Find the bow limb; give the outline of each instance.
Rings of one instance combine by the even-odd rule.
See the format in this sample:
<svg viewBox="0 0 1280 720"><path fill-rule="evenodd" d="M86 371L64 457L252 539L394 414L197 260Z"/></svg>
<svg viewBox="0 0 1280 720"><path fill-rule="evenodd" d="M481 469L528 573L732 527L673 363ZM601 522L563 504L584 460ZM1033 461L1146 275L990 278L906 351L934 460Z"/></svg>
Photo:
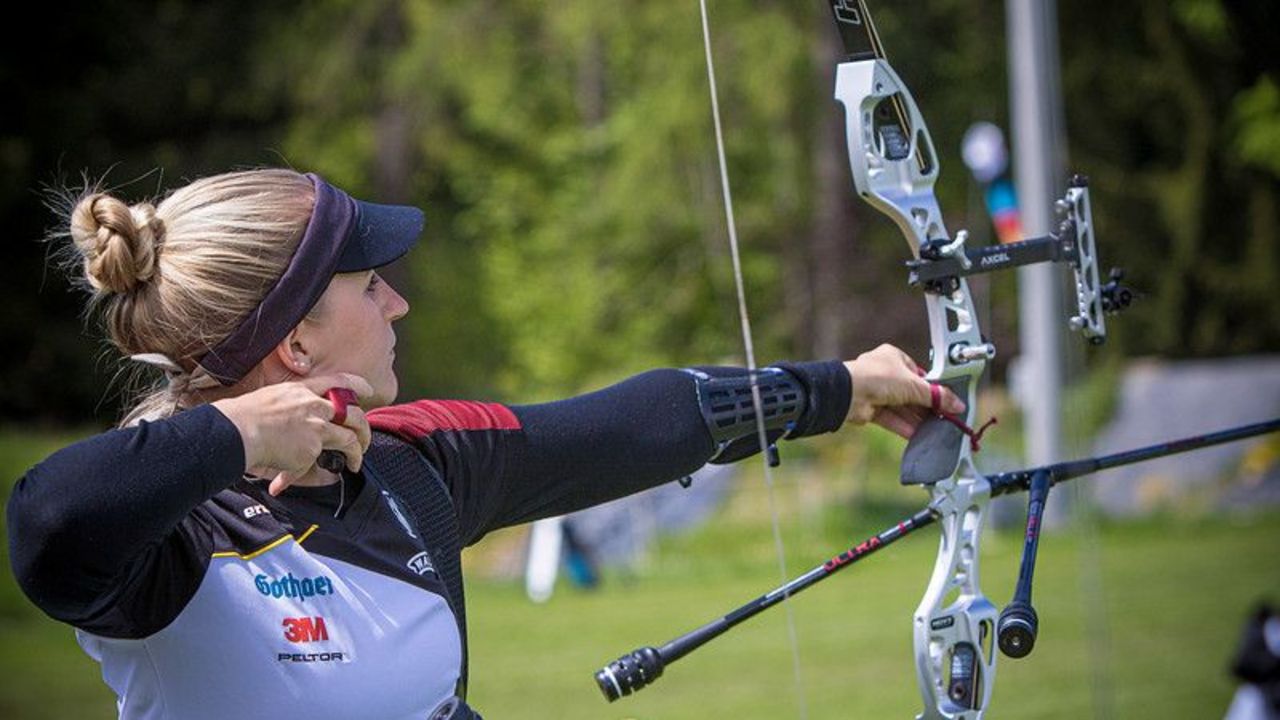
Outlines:
<svg viewBox="0 0 1280 720"><path fill-rule="evenodd" d="M981 592L978 569L981 533L991 492L990 486L974 465L969 445L956 427L936 417L922 425L904 453L902 482L927 485L931 498L929 507L942 528L939 550L932 577L913 619L916 668L924 709L919 718L978 720L989 702L995 674L994 638L997 609ZM914 259L924 254L963 254L964 234L953 240L947 234L933 189L939 168L930 135L909 91L887 61L864 2L832 1L833 10L852 59L837 66L835 97L844 107L851 174L859 196L893 220L906 237ZM966 401L966 425L973 425L976 418L976 385L995 349L983 340L967 283L962 276L925 296L932 344L928 381L946 385Z"/></svg>

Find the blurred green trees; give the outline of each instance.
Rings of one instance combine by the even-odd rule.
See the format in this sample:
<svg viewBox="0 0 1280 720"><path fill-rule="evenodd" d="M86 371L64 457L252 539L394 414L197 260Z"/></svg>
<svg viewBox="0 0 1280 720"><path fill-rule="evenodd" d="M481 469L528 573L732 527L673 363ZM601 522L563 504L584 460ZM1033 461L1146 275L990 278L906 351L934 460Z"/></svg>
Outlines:
<svg viewBox="0 0 1280 720"><path fill-rule="evenodd" d="M41 279L46 248L34 243L51 221L33 192L43 183L74 181L82 168L115 184L163 168L120 192L138 198L191 177L247 165L282 164L320 172L361 198L423 205L430 219L423 247L391 273L415 307L401 325L405 397L428 394L532 400L588 389L652 365L742 361L696 1L642 3L406 1L206 4L169 0L149 3L102 2L87 10L38 8L51 32L47 54L6 58L2 74L19 102L0 133L0 196L18 261L0 268L12 288L0 324L14 351L0 362L0 417L114 417L115 401L99 403L115 367L83 333L61 279ZM1265 28L1278 26L1271 3L1227 0L1078 1L1058 4L1071 169L1092 175L1103 262L1125 266L1145 297L1120 325L1113 351L1195 357L1280 350L1280 308L1272 301L1280 272L1280 91ZM886 340L919 351L926 337L920 300L904 287L902 238L851 194L839 107L829 98L838 48L826 5L712 0L711 19L730 171L760 360L847 355ZM940 198L952 229L986 223L955 149L966 126L981 118L1007 124L1003 5L993 0L914 0L872 4L888 53L919 101L941 154ZM988 327L1006 357L1016 354L1013 276L979 286L991 299Z"/></svg>

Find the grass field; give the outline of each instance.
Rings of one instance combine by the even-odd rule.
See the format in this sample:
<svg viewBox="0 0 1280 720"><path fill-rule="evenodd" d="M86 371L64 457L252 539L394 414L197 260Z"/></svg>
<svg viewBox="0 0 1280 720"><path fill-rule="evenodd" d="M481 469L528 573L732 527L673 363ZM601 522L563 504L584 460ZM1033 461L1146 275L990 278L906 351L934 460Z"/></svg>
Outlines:
<svg viewBox="0 0 1280 720"><path fill-rule="evenodd" d="M777 585L778 571L758 480L749 478L722 514L697 532L663 542L643 571L631 577L609 576L602 590L586 593L562 586L548 605L532 606L516 583L484 579L485 543L467 560L473 571L468 587L472 648L472 702L490 718L756 718L799 717L784 610L770 611L672 666L655 686L611 706L603 701L590 676L601 664L641 645L660 644ZM1036 577L1036 602L1042 628L1035 654L1021 661L1002 660L990 718L1094 718L1096 703L1107 704L1112 718L1221 718L1234 688L1226 668L1247 611L1262 598L1280 599L1280 514L1271 511L1246 518L1174 517L1102 526L1098 531L1100 592L1089 592L1087 542L1070 530L1046 536ZM910 618L932 567L937 533L929 528L796 598L793 607L799 642L805 700L810 718L910 718L919 710L911 652ZM77 648L70 629L46 619L20 595L9 572L6 547L0 590L0 718L114 718L114 699L99 678L96 665ZM815 502L795 475L782 475L779 487L791 575L798 574L873 532L920 497L893 489L882 496L863 494L864 513L849 515L833 500L847 488L833 487ZM992 533L984 546L983 586L999 605L1008 599L1016 572L1021 542L1017 533ZM66 438L0 433L0 489ZM1090 693L1096 675L1103 677L1099 692Z"/></svg>

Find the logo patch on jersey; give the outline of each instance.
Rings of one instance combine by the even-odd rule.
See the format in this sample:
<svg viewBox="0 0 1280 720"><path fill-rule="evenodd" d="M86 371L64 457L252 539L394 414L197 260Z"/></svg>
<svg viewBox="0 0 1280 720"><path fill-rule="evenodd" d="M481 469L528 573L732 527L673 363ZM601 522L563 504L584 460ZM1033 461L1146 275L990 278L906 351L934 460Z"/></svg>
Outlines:
<svg viewBox="0 0 1280 720"><path fill-rule="evenodd" d="M424 551L418 553L409 559L406 564L412 570L419 575L424 575L430 572L434 574L434 568L428 554Z"/></svg>
<svg viewBox="0 0 1280 720"><path fill-rule="evenodd" d="M292 662L296 663L315 662L349 662L342 652L324 652L322 653L277 653L277 660L280 662Z"/></svg>
<svg viewBox="0 0 1280 720"><path fill-rule="evenodd" d="M249 519L259 515L270 514L270 512L263 504L258 504L248 507L243 510L243 515L245 519Z"/></svg>
<svg viewBox="0 0 1280 720"><path fill-rule="evenodd" d="M255 587L260 594L277 599L286 598L297 598L304 601L309 597L329 595L335 594L334 587L330 578L322 575L311 578L298 579L289 573L279 578L272 578L263 574L256 575L254 579Z"/></svg>
<svg viewBox="0 0 1280 720"><path fill-rule="evenodd" d="M391 495L384 490L382 493L386 503L407 534L414 539L418 538L407 518L403 513L398 504Z"/></svg>
<svg viewBox="0 0 1280 720"><path fill-rule="evenodd" d="M305 643L323 641L328 641L329 637L324 618L318 616L314 617L284 618L282 625L284 629L284 638L288 641L294 643Z"/></svg>

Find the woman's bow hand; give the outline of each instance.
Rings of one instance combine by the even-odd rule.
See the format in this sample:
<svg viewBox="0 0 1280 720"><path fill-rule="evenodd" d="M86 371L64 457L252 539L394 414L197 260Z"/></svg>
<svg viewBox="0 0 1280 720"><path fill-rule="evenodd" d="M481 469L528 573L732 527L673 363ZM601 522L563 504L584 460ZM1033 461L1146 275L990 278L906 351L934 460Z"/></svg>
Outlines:
<svg viewBox="0 0 1280 720"><path fill-rule="evenodd" d="M932 414L932 393L930 383L923 379L920 368L905 352L891 345L884 344L845 363L852 380L852 397L847 422L859 425L873 422L905 438L910 438L922 422ZM946 387L940 387L941 394L940 409L953 414L962 414L965 410L964 402Z"/></svg>

